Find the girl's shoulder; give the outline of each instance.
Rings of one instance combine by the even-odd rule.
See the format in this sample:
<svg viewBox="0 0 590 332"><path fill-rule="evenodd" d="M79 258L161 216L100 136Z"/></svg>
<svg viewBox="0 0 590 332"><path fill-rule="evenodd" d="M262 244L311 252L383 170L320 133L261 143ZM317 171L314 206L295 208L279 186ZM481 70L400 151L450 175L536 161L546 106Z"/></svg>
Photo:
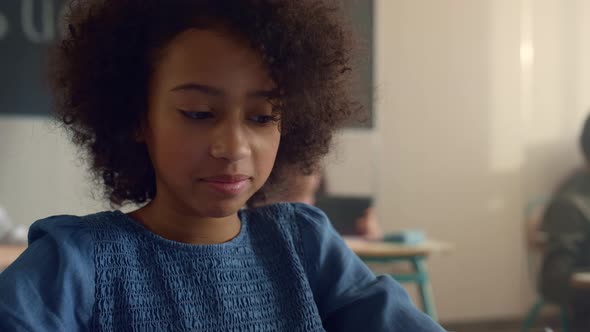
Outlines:
<svg viewBox="0 0 590 332"><path fill-rule="evenodd" d="M277 203L246 210L245 213L249 222L249 226L270 227L277 227L283 231L300 233L301 232L321 232L331 228L331 224L325 213L317 207L303 203Z"/></svg>
<svg viewBox="0 0 590 332"><path fill-rule="evenodd" d="M52 216L35 221L29 228L28 239L29 245L39 240L46 238L53 238L62 241L66 241L71 240L75 242L82 240L90 240L92 237L92 232L101 228L110 228L117 224L114 221L121 219L122 212L117 211L106 211L84 216L64 215L60 215Z"/></svg>
<svg viewBox="0 0 590 332"><path fill-rule="evenodd" d="M277 203L246 211L248 228L251 237L257 239L262 239L266 242L271 243L287 243L294 248L296 253L302 258L306 265L311 264L307 261L315 259L320 251L334 243L339 247L345 246L340 237L334 229L330 221L324 212L318 208L304 203ZM316 265L312 261L311 265Z"/></svg>

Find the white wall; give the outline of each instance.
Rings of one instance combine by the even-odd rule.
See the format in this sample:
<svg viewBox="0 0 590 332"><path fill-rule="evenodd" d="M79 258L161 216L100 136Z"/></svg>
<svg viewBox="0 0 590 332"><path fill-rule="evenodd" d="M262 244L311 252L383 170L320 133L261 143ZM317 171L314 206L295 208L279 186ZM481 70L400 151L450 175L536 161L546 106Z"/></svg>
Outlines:
<svg viewBox="0 0 590 332"><path fill-rule="evenodd" d="M83 171L82 164L74 150L61 130L45 118L41 117L24 117L0 116L0 204L6 208L11 219L16 223L28 226L32 221L52 215L61 214L86 214L101 210L106 207L92 198L92 187L91 183Z"/></svg>
<svg viewBox="0 0 590 332"><path fill-rule="evenodd" d="M533 296L527 277L523 237L522 213L527 200L536 194L548 192L578 161L575 138L580 126L580 120L588 106L588 43L583 38L590 36L587 26L588 4L584 1L536 0L451 0L441 1L419 0L378 0L376 11L377 18L376 39L377 123L379 172L378 212L387 229L424 228L430 236L452 242L457 248L451 255L435 257L430 261L434 290L441 320L445 321L504 318L521 316L531 303Z"/></svg>

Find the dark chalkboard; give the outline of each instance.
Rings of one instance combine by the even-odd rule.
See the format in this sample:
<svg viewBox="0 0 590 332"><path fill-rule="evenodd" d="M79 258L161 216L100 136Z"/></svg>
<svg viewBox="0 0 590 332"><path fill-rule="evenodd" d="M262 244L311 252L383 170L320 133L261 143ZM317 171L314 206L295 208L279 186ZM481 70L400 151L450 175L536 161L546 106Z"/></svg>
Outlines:
<svg viewBox="0 0 590 332"><path fill-rule="evenodd" d="M46 56L48 46L61 35L59 20L64 8L65 0L0 0L0 114L29 114L46 115L50 112L51 103L45 78L47 61ZM355 93L371 115L372 114L373 88L373 0L343 0L343 12L351 18L351 22L360 43L360 51L355 61L355 67L359 69L355 74L358 80L354 87ZM372 127L372 116L370 120L362 127Z"/></svg>
<svg viewBox="0 0 590 332"><path fill-rule="evenodd" d="M45 78L46 66L46 51L49 44L56 39L61 32L58 28L57 19L60 15L63 2L59 0L0 0L0 113L17 114L48 114L50 107L50 100Z"/></svg>

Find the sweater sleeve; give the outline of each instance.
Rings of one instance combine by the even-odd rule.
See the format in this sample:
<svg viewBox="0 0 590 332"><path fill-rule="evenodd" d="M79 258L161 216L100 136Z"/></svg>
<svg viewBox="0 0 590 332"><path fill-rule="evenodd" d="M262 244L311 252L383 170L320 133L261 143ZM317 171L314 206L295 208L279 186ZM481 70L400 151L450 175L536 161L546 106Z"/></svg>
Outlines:
<svg viewBox="0 0 590 332"><path fill-rule="evenodd" d="M554 200L547 209L543 218L542 229L548 234L548 241L544 253L539 285L541 292L545 298L558 303L565 303L571 299L572 293L570 286L571 275L575 272L578 259L583 254L581 249L590 231L590 225L584 213L571 197L561 197Z"/></svg>
<svg viewBox="0 0 590 332"><path fill-rule="evenodd" d="M331 225L326 215L320 209L298 203L296 207L296 218L300 227L308 277L320 315L327 331L384 331L407 332L439 332L444 330L428 316L415 307L404 289L389 276L375 276L356 254L352 252Z"/></svg>
<svg viewBox="0 0 590 332"><path fill-rule="evenodd" d="M31 227L29 233L29 246L19 258L0 274L0 331L75 331L88 330L94 302L94 272L92 242L89 235L83 232L83 221L76 217L61 216L48 218L35 222Z"/></svg>

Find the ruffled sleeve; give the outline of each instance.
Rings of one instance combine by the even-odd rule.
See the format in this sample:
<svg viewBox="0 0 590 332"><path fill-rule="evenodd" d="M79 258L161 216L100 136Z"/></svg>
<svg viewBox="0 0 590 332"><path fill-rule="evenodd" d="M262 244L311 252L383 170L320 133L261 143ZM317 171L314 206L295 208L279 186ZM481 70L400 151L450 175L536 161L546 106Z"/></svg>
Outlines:
<svg viewBox="0 0 590 332"><path fill-rule="evenodd" d="M25 252L11 265L0 274L0 331L73 331L88 330L91 318L94 301L94 280L93 245L91 237L85 230L84 220L71 216L57 216L35 222L31 227L29 233L29 245Z"/></svg>

